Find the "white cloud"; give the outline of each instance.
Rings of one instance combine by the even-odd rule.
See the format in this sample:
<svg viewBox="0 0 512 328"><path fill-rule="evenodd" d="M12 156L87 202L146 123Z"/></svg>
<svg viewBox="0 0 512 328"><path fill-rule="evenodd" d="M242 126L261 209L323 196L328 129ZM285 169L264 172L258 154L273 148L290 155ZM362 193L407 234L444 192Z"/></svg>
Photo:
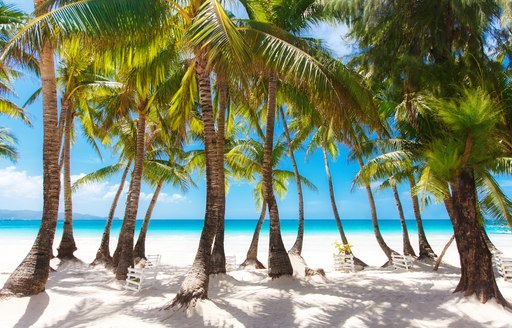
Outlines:
<svg viewBox="0 0 512 328"><path fill-rule="evenodd" d="M159 197L159 200L165 203L175 204L179 203L183 203L188 201L187 197L183 195L176 193L170 194L170 195L166 193L161 193Z"/></svg>
<svg viewBox="0 0 512 328"><path fill-rule="evenodd" d="M3 199L19 199L21 198L33 200L41 200L42 196L43 176L29 176L26 171L18 171L13 165L6 168L0 169L0 197Z"/></svg>

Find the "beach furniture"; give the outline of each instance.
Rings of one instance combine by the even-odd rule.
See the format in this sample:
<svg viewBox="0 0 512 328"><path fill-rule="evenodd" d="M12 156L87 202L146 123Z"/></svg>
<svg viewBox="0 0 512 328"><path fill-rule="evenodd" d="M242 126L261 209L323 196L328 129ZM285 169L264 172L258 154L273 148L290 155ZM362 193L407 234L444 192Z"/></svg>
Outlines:
<svg viewBox="0 0 512 328"><path fill-rule="evenodd" d="M512 258L507 258L503 257L501 253L496 253L493 255L494 259L494 263L497 270L500 275L506 280L511 280L512 278Z"/></svg>
<svg viewBox="0 0 512 328"><path fill-rule="evenodd" d="M126 281L124 289L133 291L138 292L144 288L150 287L155 283L158 272L158 268L160 264L161 257L160 253L155 255L148 255L144 267L140 268L128 268L128 272Z"/></svg>
<svg viewBox="0 0 512 328"><path fill-rule="evenodd" d="M226 271L233 271L237 269L236 256L234 255L230 255L232 256L226 256Z"/></svg>
<svg viewBox="0 0 512 328"><path fill-rule="evenodd" d="M333 255L334 263L334 269L335 271L348 272L353 272L357 271L355 269L354 258L352 254L335 254Z"/></svg>
<svg viewBox="0 0 512 328"><path fill-rule="evenodd" d="M412 265L412 258L402 255L403 254L392 253L392 263L395 270L400 269L408 271L409 269Z"/></svg>

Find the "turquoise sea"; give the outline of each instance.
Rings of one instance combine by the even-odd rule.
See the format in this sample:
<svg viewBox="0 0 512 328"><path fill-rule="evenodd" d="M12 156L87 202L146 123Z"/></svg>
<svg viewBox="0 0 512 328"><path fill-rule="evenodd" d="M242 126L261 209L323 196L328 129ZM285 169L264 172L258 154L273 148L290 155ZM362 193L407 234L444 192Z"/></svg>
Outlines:
<svg viewBox="0 0 512 328"><path fill-rule="evenodd" d="M150 234L155 237L173 235L199 235L203 225L203 220L153 220L150 225ZM40 224L40 220L0 220L0 238L9 236L32 237L36 235ZM73 224L75 235L83 237L96 237L101 236L106 220L75 220ZM337 234L337 228L334 219L316 219L305 221L305 233L319 235ZM252 235L257 220L239 220L226 220L226 235ZM350 234L364 234L373 232L371 220L343 220L345 231ZM443 234L449 234L453 232L450 220L424 220L423 222L426 233ZM401 233L401 228L398 220L379 220L380 230L386 234ZM297 230L297 220L281 220L282 234L295 234ZM511 231L489 225L488 232L493 233L509 233ZM407 225L410 233L417 233L415 220L408 220ZM121 225L121 220L114 220L112 230L113 235L119 232ZM262 233L268 232L269 223L266 219L262 229ZM57 235L61 232L63 221L58 221ZM137 221L137 231L140 227L143 221Z"/></svg>

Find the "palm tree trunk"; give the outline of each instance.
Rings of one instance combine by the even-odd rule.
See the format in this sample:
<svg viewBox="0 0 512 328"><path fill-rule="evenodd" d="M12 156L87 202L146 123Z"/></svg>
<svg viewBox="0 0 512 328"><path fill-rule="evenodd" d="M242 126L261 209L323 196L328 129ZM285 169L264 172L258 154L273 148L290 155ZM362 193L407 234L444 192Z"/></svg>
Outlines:
<svg viewBox="0 0 512 328"><path fill-rule="evenodd" d="M113 261L117 280L126 280L128 271L128 267L133 266L134 262L133 253L135 225L136 221L142 180L143 164L145 153L146 117L144 111L147 103L143 101L139 107L137 125L136 148L134 167L130 185L123 223Z"/></svg>
<svg viewBox="0 0 512 328"><path fill-rule="evenodd" d="M326 174L328 181L329 190L331 205L336 224L343 244L348 245L349 243L344 230L339 214L336 203L334 191L331 174L327 153L326 148L322 145L322 153L323 155ZM362 268L369 266L358 258L354 256L354 264L364 267ZM353 255L353 251L349 248L348 253Z"/></svg>
<svg viewBox="0 0 512 328"><path fill-rule="evenodd" d="M269 210L270 224L269 250L268 267L268 276L275 278L285 275L293 275L293 269L290 260L283 243L281 234L278 208L273 189L272 160L276 106L277 78L275 72L270 72L268 86L268 97L266 121L266 132L264 146L263 169L263 181L264 197Z"/></svg>
<svg viewBox="0 0 512 328"><path fill-rule="evenodd" d="M371 213L372 222L374 233L378 243L382 250L385 254L388 260L383 266L391 265L392 261L392 254L397 252L393 250L386 244L380 231L377 214L376 207L372 191L370 185L366 183L365 187L370 207ZM357 155L358 164L361 169L364 165L363 161L360 155Z"/></svg>
<svg viewBox="0 0 512 328"><path fill-rule="evenodd" d="M267 207L265 201L263 201L260 216L254 231L251 243L244 262L240 266L241 268L252 267L256 269L265 269L264 265L257 259L258 246L259 240L260 231L266 215L266 211Z"/></svg>
<svg viewBox="0 0 512 328"><path fill-rule="evenodd" d="M210 274L226 273L226 265L224 245L225 219L225 201L226 201L224 165L225 155L225 128L227 99L227 86L223 77L219 76L218 79L219 103L219 107L217 127L217 166L219 183L219 213L218 224L213 248L212 252Z"/></svg>
<svg viewBox="0 0 512 328"><path fill-rule="evenodd" d="M466 168L461 169L450 184L452 195L451 201L455 215L451 218L454 229L455 239L459 253L461 266L461 277L459 283L454 292L464 292L464 296L476 295L480 302L485 303L494 297L499 304L511 308L510 304L503 297L496 283L492 266L492 256L486 244L482 233L482 229L478 220L476 204L477 204L477 196L474 176L472 170Z"/></svg>
<svg viewBox="0 0 512 328"><path fill-rule="evenodd" d="M403 251L404 255L407 255L417 257L411 244L408 232L402 205L396 185L393 182L391 185L399 217L402 230L403 247Z"/></svg>
<svg viewBox="0 0 512 328"><path fill-rule="evenodd" d="M453 234L447 243L444 247L440 255L437 259L435 263L433 271L438 271L440 264L448 249L454 241L455 237Z"/></svg>
<svg viewBox="0 0 512 328"><path fill-rule="evenodd" d="M71 133L73 125L74 114L69 102L70 101L63 101L62 111L66 111L66 117L64 131L63 162L63 166L64 172L63 176L64 198L64 226L62 238L58 250L57 258L61 259L75 259L73 254L77 249L73 234L73 217L72 200L70 156L71 144Z"/></svg>
<svg viewBox="0 0 512 328"><path fill-rule="evenodd" d="M413 175L409 175L410 192L415 218L417 224L419 245L419 253L418 260L427 259L434 259L436 256L428 241L423 227L421 215L418 198L412 191L416 183Z"/></svg>
<svg viewBox="0 0 512 328"><path fill-rule="evenodd" d="M292 142L286 120L285 114L283 108L279 105L279 110L283 121L283 125L285 134L287 141L288 150L289 156L291 160L296 184L298 196L298 208L299 212L298 225L298 230L296 239L294 244L289 252L297 255L301 255L303 243L304 235L304 206L303 197L302 186L299 173L298 168L292 148Z"/></svg>
<svg viewBox="0 0 512 328"><path fill-rule="evenodd" d="M155 190L147 210L145 216L137 241L135 245L133 255L135 260L138 261L142 259L146 259L145 252L145 244L147 233L154 208L157 202L159 195L164 184L164 180L162 178L159 182Z"/></svg>
<svg viewBox="0 0 512 328"><path fill-rule="evenodd" d="M38 234L31 249L21 263L10 276L5 283L1 293L7 295L12 294L23 296L35 295L45 290L45 286L49 275L51 255L58 214L60 186L59 154L61 145L58 141L58 111L53 49L49 43L45 43L40 52L40 70L42 81L43 107L43 126L44 130L43 149L43 215ZM35 9L42 4L44 0L34 0ZM40 11L39 15L44 14Z"/></svg>
<svg viewBox="0 0 512 328"><path fill-rule="evenodd" d="M216 142L215 125L211 93L210 73L207 69L207 60L204 54L201 54L197 57L195 70L199 81L200 103L202 110L202 117L204 129L204 139L206 166L206 189L207 194L206 209L204 224L200 239L198 249L192 267L187 274L182 284L178 293L174 299L166 308L175 307L186 307L194 304L198 300L208 298L208 291L211 251L212 244L217 230L218 220L220 215L221 207L218 200L220 191L218 173Z"/></svg>
<svg viewBox="0 0 512 328"><path fill-rule="evenodd" d="M109 244L111 227L119 199L123 191L125 182L129 171L131 166L132 161L130 160L127 164L122 176L119 187L114 197L109 213L104 230L100 245L96 254L96 258L90 265L96 265L103 264L107 267L112 266L112 258L110 254L110 249Z"/></svg>

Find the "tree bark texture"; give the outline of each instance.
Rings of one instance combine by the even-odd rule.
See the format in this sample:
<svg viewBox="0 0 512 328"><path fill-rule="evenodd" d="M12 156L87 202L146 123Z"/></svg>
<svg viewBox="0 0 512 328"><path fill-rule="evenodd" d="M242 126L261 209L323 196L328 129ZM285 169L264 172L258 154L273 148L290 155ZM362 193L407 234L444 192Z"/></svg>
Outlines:
<svg viewBox="0 0 512 328"><path fill-rule="evenodd" d="M64 227L61 241L58 250L57 257L60 259L75 259L73 254L77 249L73 233L73 217L72 198L71 175L71 133L73 126L74 116L73 109L71 108L69 100L64 100L61 110L66 112L66 116L64 129L63 160L63 171L64 203Z"/></svg>
<svg viewBox="0 0 512 328"><path fill-rule="evenodd" d="M137 125L136 148L134 166L128 196L123 223L113 261L117 280L126 280L128 268L134 265L133 249L134 245L134 232L138 209L140 195L145 153L146 117L143 111L146 107L146 103L142 102L139 107Z"/></svg>
<svg viewBox="0 0 512 328"><path fill-rule="evenodd" d="M253 267L256 269L265 269L265 266L257 259L258 247L260 231L266 215L267 206L265 201L263 201L260 216L258 220L255 228L249 249L247 253L246 258L240 266L242 268L249 267Z"/></svg>
<svg viewBox="0 0 512 328"><path fill-rule="evenodd" d="M419 202L417 195L414 195L412 191L416 183L414 177L411 175L409 176L410 192L413 209L414 214L417 225L419 245L419 253L418 260L429 259L434 259L436 256L428 241L423 227L420 209Z"/></svg>
<svg viewBox="0 0 512 328"><path fill-rule="evenodd" d="M208 298L208 291L210 264L212 245L216 232L221 209L218 201L220 190L217 166L216 163L217 157L215 125L211 93L210 73L207 69L207 60L203 53L197 57L195 70L199 81L200 103L202 111L202 118L204 129L204 137L206 168L206 181L207 197L205 218L197 252L192 266L181 285L179 292L171 303L165 308L176 307L180 308L183 307L193 306L197 300Z"/></svg>
<svg viewBox="0 0 512 328"><path fill-rule="evenodd" d="M133 255L135 260L138 261L142 259L146 259L145 248L145 243L151 217L159 196L164 184L164 180L162 178L159 182L154 192L151 200L145 215L143 223L136 243L134 249L134 253Z"/></svg>
<svg viewBox="0 0 512 328"><path fill-rule="evenodd" d="M301 255L303 245L304 233L304 205L302 188L302 184L300 180L300 176L292 147L292 142L287 123L285 114L283 109L280 105L279 110L283 121L283 125L288 147L288 153L292 164L297 191L298 197L298 208L299 212L298 221L298 227L297 236L294 244L289 252L297 255Z"/></svg>
<svg viewBox="0 0 512 328"><path fill-rule="evenodd" d="M21 296L35 295L45 290L45 286L49 275L50 265L49 265L52 254L52 248L57 221L59 204L60 184L59 156L60 150L58 127L58 112L54 58L54 51L50 44L45 43L39 53L40 61L40 70L42 82L43 108L43 127L44 131L43 148L43 215L38 234L29 252L5 283L1 293L6 295L13 294ZM34 0L35 9L42 4L43 0Z"/></svg>
<svg viewBox="0 0 512 328"><path fill-rule="evenodd" d="M322 151L324 163L326 174L328 181L330 200L333 213L338 230L343 244L345 245L349 244L348 240L344 231L344 229L340 218L338 209L336 203L330 168L329 163L326 147L322 146ZM354 255L351 249L347 252L353 255L355 264L364 267L362 268L369 266Z"/></svg>
<svg viewBox="0 0 512 328"><path fill-rule="evenodd" d="M268 276L275 278L285 275L293 275L293 269L289 257L284 246L281 234L278 208L273 189L272 168L272 158L274 135L274 129L276 109L277 78L275 72L270 72L268 83L268 97L266 121L266 132L264 146L263 169L263 181L264 197L268 207L270 220L269 254L268 263Z"/></svg>
<svg viewBox="0 0 512 328"><path fill-rule="evenodd" d="M365 187L370 208L371 212L372 224L375 236L378 243L382 250L385 254L389 261L385 263L384 266L391 264L392 260L392 254L397 252L393 250L386 244L380 231L377 214L376 207L372 191L370 185L366 183ZM360 169L365 165L360 155L358 155L357 158Z"/></svg>
<svg viewBox="0 0 512 328"><path fill-rule="evenodd" d="M225 160L225 130L227 99L227 85L222 77L219 77L218 85L219 99L219 106L217 128L217 166L219 183L219 213L218 224L212 253L210 274L226 273L226 265L224 245L225 219L225 204L226 200L224 164Z"/></svg>
<svg viewBox="0 0 512 328"><path fill-rule="evenodd" d="M114 197L108 216L102 237L99 247L97 251L95 260L90 265L96 265L103 264L107 267L111 267L113 263L112 262L112 258L110 254L110 247L109 245L111 228L118 202L121 195L123 191L126 179L131 167L132 161L130 160L126 166L121 179L119 187Z"/></svg>
<svg viewBox="0 0 512 328"><path fill-rule="evenodd" d="M480 302L485 303L490 299L495 298L497 302L510 308L510 305L504 298L499 290L495 280L492 264L492 256L486 244L478 218L477 213L477 196L474 176L471 168L464 168L459 170L454 179L450 184L452 192L451 202L453 207L453 211L455 215L451 217L454 230L455 239L459 253L461 266L461 278L454 292L463 292L465 296L476 295Z"/></svg>
<svg viewBox="0 0 512 328"><path fill-rule="evenodd" d="M391 185L398 213L402 230L403 248L403 254L416 257L414 250L411 244L408 232L404 213L402 205L396 185L392 184Z"/></svg>

